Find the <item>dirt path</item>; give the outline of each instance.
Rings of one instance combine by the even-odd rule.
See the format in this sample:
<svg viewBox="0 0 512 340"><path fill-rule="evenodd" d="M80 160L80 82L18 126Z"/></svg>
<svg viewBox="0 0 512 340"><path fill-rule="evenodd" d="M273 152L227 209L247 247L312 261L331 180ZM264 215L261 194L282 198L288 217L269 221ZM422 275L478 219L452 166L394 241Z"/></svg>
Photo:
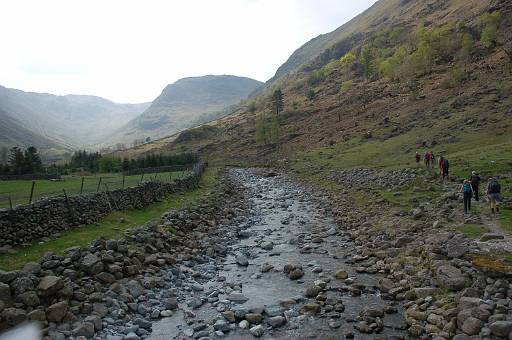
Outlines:
<svg viewBox="0 0 512 340"><path fill-rule="evenodd" d="M380 278L378 274L358 273L356 249L349 236L338 231L329 210L299 186L280 177L265 177L254 170L233 170L230 175L248 189L249 197L253 207L248 216L238 222L224 226L228 255L223 262L198 265L190 269L202 273L209 272L211 278L201 286L181 294L180 311L169 317L153 323L153 330L149 339L212 339L222 337L226 339L246 339L255 336L269 339L294 338L337 339L341 338L374 339L371 333L378 332L383 335L400 338L404 337L406 325L403 320L403 310L399 304L382 299L376 287ZM284 271L285 267L302 267L293 271L294 281ZM237 242L230 242L236 236Z"/></svg>

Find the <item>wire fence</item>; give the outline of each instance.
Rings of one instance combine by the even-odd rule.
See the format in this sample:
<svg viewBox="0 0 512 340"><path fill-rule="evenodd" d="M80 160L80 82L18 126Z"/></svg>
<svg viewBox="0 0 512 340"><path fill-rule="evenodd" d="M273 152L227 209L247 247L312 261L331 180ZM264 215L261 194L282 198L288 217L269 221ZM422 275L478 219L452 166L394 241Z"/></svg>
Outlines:
<svg viewBox="0 0 512 340"><path fill-rule="evenodd" d="M172 182L179 179L182 179L192 174L192 169L187 169L183 168L181 170L145 173L134 175L126 175L121 173L101 174L97 174L90 176L64 176L59 180L16 180L0 181L0 208L7 208L22 204L30 204L38 200L50 197L63 195L72 196L92 193L109 191L131 187L135 187L143 183L155 181L162 182Z"/></svg>

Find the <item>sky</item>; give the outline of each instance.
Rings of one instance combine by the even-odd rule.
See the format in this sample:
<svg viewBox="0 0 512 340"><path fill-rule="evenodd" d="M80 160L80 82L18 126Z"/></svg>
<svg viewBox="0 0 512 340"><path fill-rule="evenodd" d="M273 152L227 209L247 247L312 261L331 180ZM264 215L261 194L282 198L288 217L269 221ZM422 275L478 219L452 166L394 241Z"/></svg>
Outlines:
<svg viewBox="0 0 512 340"><path fill-rule="evenodd" d="M212 74L229 74L249 77L262 81L268 80L296 49L312 38L335 29L372 5L376 0L138 0L1 0L0 5L0 85L25 91L44 92L61 95L70 94L96 95L121 103L149 102L155 99L166 85L184 77Z"/></svg>

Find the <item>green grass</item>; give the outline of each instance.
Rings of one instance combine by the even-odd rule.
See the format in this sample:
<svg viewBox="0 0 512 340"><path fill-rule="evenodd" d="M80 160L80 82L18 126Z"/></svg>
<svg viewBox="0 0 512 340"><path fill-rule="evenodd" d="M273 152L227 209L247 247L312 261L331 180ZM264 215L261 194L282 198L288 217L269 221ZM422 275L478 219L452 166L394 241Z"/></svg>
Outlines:
<svg viewBox="0 0 512 340"><path fill-rule="evenodd" d="M58 237L47 242L43 243L34 242L32 245L15 249L13 253L0 255L0 269L5 270L13 270L21 268L26 262L36 261L46 252L53 252L57 254L63 254L65 249L75 246L85 246L95 239L100 237L113 238L123 238L125 230L135 226L144 224L150 220L159 218L164 212L170 209L178 209L196 202L210 192L217 182L218 172L218 168L208 168L203 175L199 188L191 191L176 193L170 195L160 202L151 205L145 208L112 213L107 216L97 225L88 225L84 227L71 229L64 232Z"/></svg>
<svg viewBox="0 0 512 340"><path fill-rule="evenodd" d="M63 176L63 181L35 180L33 202L42 197L48 196L63 195L63 188L69 196L76 195L80 193L82 178L81 176ZM13 204L27 204L29 200L32 183L30 180L15 180L11 181L0 181L0 208L9 206L8 200L10 196ZM98 190L99 179L101 178L101 184L99 188L100 191L105 191L107 186L109 190L122 188L123 184L123 178L121 173L111 173L107 174L97 174L90 176L84 176L84 182L83 193L92 193ZM166 172L155 174L145 174L144 180L154 179L164 181L168 181L185 176L185 172L180 171L178 172ZM125 176L125 187L130 187L137 186L141 179L141 175Z"/></svg>
<svg viewBox="0 0 512 340"><path fill-rule="evenodd" d="M512 234L512 209L502 208L500 210L500 215L498 219L498 222L501 228L508 233Z"/></svg>
<svg viewBox="0 0 512 340"><path fill-rule="evenodd" d="M477 239L481 237L484 234L489 232L489 230L486 226L482 225L470 224L466 224L455 228L456 230L457 231L471 238Z"/></svg>

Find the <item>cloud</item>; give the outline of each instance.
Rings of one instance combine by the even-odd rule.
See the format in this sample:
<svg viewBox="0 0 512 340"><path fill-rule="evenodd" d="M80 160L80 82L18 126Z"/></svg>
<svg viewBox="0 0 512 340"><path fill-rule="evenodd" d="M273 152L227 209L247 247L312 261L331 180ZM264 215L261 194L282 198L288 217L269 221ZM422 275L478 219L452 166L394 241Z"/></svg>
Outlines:
<svg viewBox="0 0 512 340"><path fill-rule="evenodd" d="M231 74L251 77L263 81L269 79L294 50L315 36L333 30L372 4L376 0L346 1L334 0L184 0L180 1L82 0L71 1L65 0L6 0L0 2L0 31L4 32L2 39L2 53L0 57L0 81L2 85L26 90L65 94L71 93L99 95L116 101L127 102L151 101L160 93L164 86L183 77L210 74Z"/></svg>

